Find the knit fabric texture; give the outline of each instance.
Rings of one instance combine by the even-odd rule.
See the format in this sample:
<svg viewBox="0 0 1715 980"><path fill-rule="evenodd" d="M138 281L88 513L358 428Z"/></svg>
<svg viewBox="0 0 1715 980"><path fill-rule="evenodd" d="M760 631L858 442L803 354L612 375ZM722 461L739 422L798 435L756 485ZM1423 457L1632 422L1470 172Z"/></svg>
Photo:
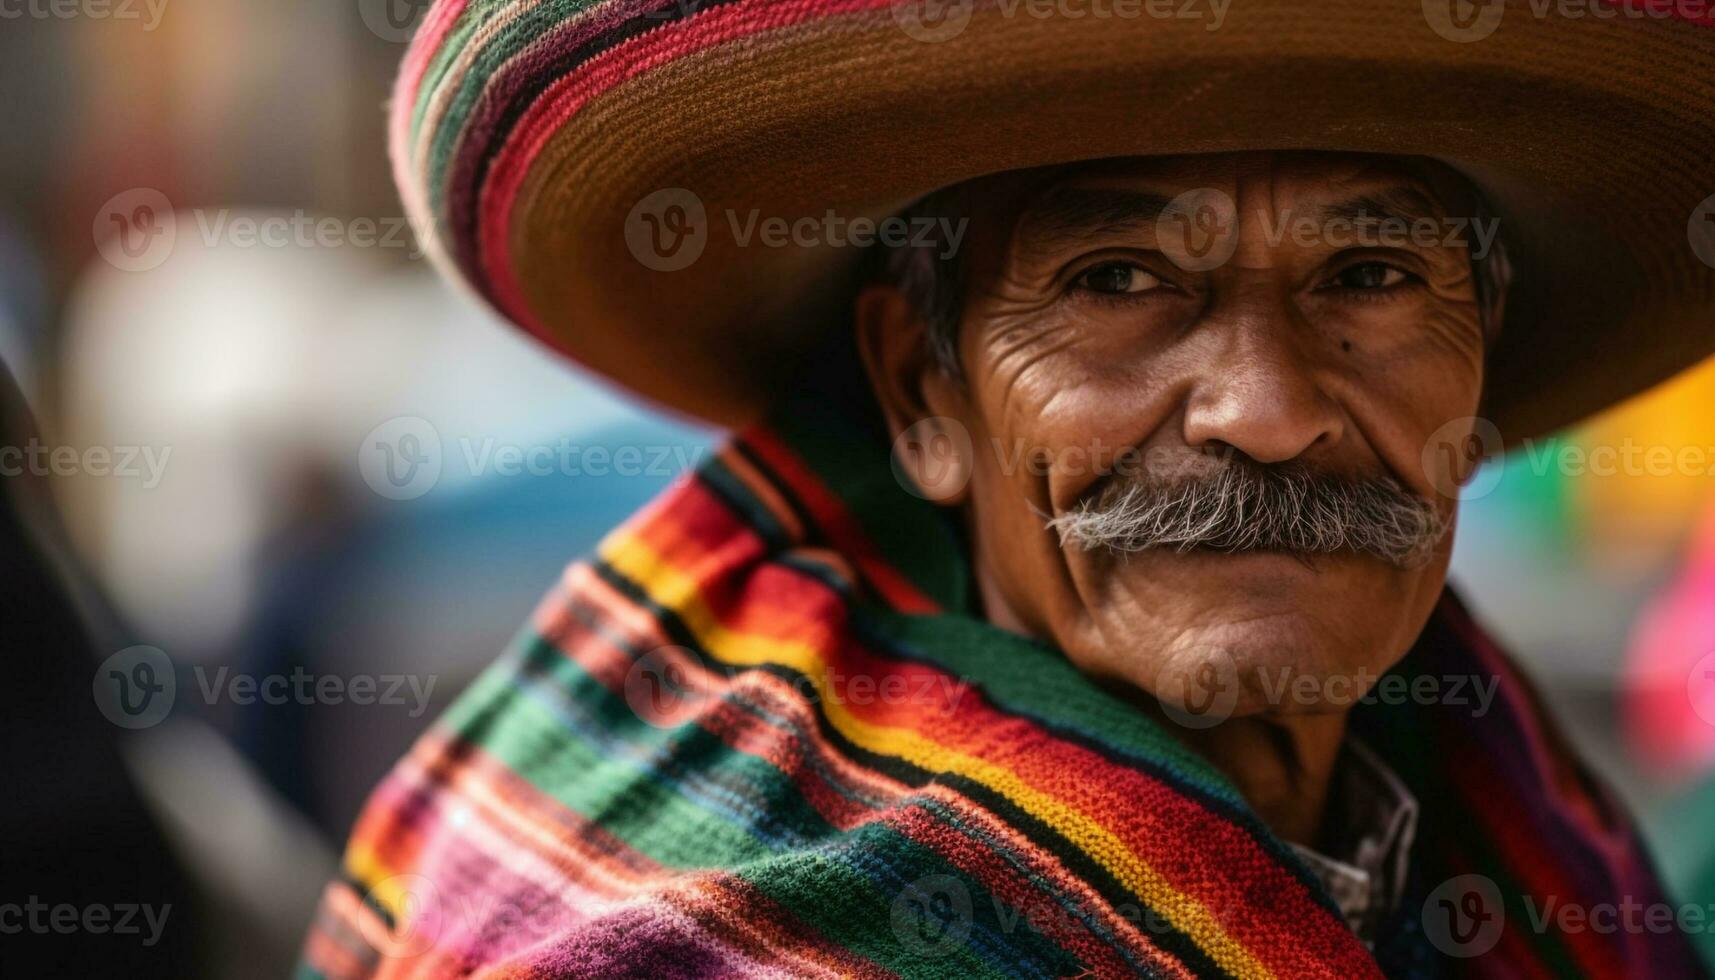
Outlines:
<svg viewBox="0 0 1715 980"><path fill-rule="evenodd" d="M418 743L367 804L308 939L301 976L805 977L1700 977L1684 937L1675 931L1563 929L1542 908L1665 901L1627 820L1568 753L1518 672L1450 594L1391 678L1499 685L1486 711L1471 698L1376 700L1353 708L1353 726L1424 803L1407 896L1371 955L1341 921L1313 876L1258 819L1229 782L1143 713L1082 675L1057 650L996 629L974 615L962 533L943 511L904 492L888 465L885 440L832 411L804 404L736 438L567 570L513 646Z"/></svg>

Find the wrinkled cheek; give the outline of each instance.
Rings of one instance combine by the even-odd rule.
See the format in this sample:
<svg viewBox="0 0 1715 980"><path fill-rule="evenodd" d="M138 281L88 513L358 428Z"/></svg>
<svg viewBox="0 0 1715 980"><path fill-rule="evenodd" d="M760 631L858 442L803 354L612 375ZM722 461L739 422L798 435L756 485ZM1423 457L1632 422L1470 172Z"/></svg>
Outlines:
<svg viewBox="0 0 1715 980"><path fill-rule="evenodd" d="M1473 414L1476 410L1475 399L1454 398L1441 400L1428 406L1411 406L1410 424L1401 428L1402 435L1396 445L1382 447L1396 472L1409 488L1432 502L1445 518L1452 516L1459 500L1466 495L1483 464L1501 453L1504 447L1500 433L1490 422Z"/></svg>
<svg viewBox="0 0 1715 980"><path fill-rule="evenodd" d="M1482 368L1456 351L1434 348L1391 362L1385 370L1367 371L1355 379L1349 401L1353 417L1383 463L1406 487L1436 504L1444 512L1464 494L1463 489L1481 464L1503 451L1503 440L1497 429L1479 415L1482 390Z"/></svg>
<svg viewBox="0 0 1715 980"><path fill-rule="evenodd" d="M1437 423L1451 417L1474 414L1481 400L1484 377L1484 338L1473 306L1466 305L1457 310L1433 309L1427 316L1421 340L1407 356L1400 358L1401 373L1414 378L1423 404L1436 404Z"/></svg>
<svg viewBox="0 0 1715 980"><path fill-rule="evenodd" d="M1045 406L1036 424L1038 451L1045 457L1047 490L1051 499L1064 505L1084 492L1097 480L1123 469L1134 455L1153 442L1163 412L1152 404L1148 388L1129 383L1116 383L1107 378L1087 377L1079 383L1066 383Z"/></svg>

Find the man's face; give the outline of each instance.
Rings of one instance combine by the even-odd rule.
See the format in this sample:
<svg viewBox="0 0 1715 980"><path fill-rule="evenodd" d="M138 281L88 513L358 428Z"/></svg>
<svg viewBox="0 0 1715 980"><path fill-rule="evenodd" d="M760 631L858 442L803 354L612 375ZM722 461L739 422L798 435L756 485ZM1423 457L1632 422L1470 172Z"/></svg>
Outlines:
<svg viewBox="0 0 1715 980"><path fill-rule="evenodd" d="M985 613L997 623L1056 643L1084 672L1141 688L1170 703L1193 698L1212 676L1239 680L1236 714L1342 710L1410 647L1442 589L1451 543L1452 500L1436 491L1466 472L1425 471L1426 445L1478 409L1486 341L1472 267L1473 231L1442 220L1473 215L1445 176L1404 161L1347 155L1238 154L1107 162L985 179L961 190L969 228L957 377L921 354L923 324L890 286L870 290L859 302L860 331L871 377L896 433L931 415L957 419L971 436L968 489L954 499L968 522ZM1188 549L1119 534L1120 548L1062 539L1078 514L1104 516L1127 480L1155 489L1189 481L1199 491L1154 514L1180 524L1208 517L1202 482L1225 467L1307 474L1313 487L1391 485L1438 522L1409 560L1357 549L1281 551L1278 536L1257 551L1230 533L1246 503L1224 504L1230 532L1210 547L1198 527L1177 528ZM1307 677L1298 695L1273 694L1281 677ZM1311 506L1277 528L1302 526Z"/></svg>

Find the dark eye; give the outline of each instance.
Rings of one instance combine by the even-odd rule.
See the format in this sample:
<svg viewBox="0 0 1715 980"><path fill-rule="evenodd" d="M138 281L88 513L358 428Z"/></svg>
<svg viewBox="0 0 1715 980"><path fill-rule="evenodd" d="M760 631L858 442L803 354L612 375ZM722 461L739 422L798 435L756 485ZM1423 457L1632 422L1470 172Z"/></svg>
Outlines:
<svg viewBox="0 0 1715 980"><path fill-rule="evenodd" d="M1408 274L1402 270L1382 262L1365 262L1350 266L1339 272L1325 284L1331 287L1358 290L1379 290L1398 285L1406 281Z"/></svg>
<svg viewBox="0 0 1715 980"><path fill-rule="evenodd" d="M1074 282L1075 287L1097 293L1110 294L1138 294L1159 288L1165 285L1158 277L1134 265L1122 262L1106 262L1093 267L1080 275Z"/></svg>

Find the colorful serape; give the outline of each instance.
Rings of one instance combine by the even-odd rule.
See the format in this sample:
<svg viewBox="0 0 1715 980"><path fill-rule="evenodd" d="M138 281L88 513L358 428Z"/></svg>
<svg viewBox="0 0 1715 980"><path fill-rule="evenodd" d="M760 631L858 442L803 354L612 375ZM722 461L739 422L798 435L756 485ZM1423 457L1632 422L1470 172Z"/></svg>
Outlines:
<svg viewBox="0 0 1715 980"><path fill-rule="evenodd" d="M1658 907L1665 899L1628 823L1571 758L1516 671L1450 595L1397 673L1408 677L1500 679L1494 704L1368 704L1352 720L1425 805L1409 895L1372 955L1345 927L1314 879L1220 776L1144 715L1089 681L1053 650L1000 631L972 616L960 534L937 508L904 494L892 476L883 443L843 419L802 409L740 437L571 567L516 643L398 765L365 809L308 940L303 976L860 977L1701 977L1677 929L1564 929L1555 908Z"/></svg>

